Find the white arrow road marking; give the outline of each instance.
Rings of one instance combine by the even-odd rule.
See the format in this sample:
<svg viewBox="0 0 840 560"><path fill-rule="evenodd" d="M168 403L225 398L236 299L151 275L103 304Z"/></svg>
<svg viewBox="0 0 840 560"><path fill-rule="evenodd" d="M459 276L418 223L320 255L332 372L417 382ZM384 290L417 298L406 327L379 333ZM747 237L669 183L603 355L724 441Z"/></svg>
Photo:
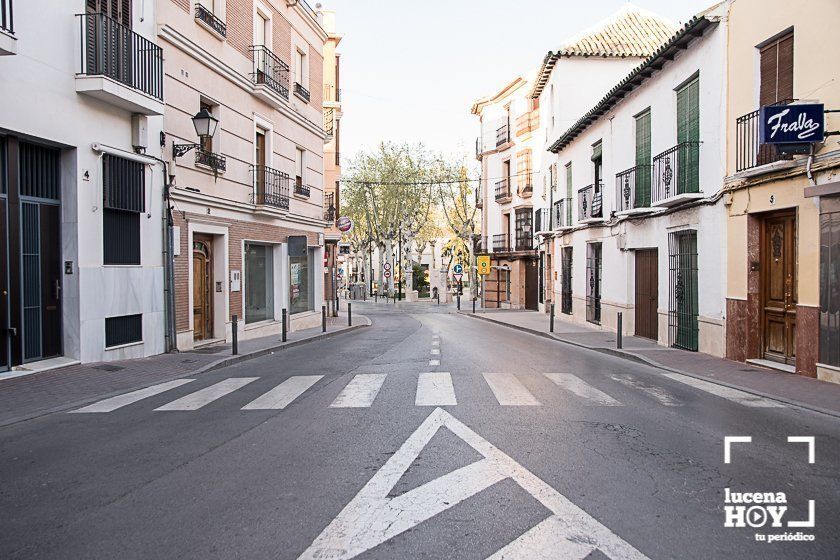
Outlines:
<svg viewBox="0 0 840 560"><path fill-rule="evenodd" d="M241 378L229 378L210 386L185 396L170 403L154 409L157 411L191 411L196 410L258 379L257 377L245 377Z"/></svg>
<svg viewBox="0 0 840 560"><path fill-rule="evenodd" d="M336 398L330 406L332 408L366 408L371 406L386 378L387 374L358 374L350 381Z"/></svg>
<svg viewBox="0 0 840 560"><path fill-rule="evenodd" d="M611 406L618 406L622 404L609 395L591 386L576 376L566 373L545 373L544 375L555 384L577 395L598 405Z"/></svg>
<svg viewBox="0 0 840 560"><path fill-rule="evenodd" d="M71 411L71 413L100 413L109 412L180 386L193 381L192 379L179 379L148 387L106 399L97 402L77 410Z"/></svg>
<svg viewBox="0 0 840 560"><path fill-rule="evenodd" d="M246 405L241 409L245 410L264 410L283 409L290 404L299 396L323 377L322 375L313 375L311 376L294 376L287 379L279 385Z"/></svg>
<svg viewBox="0 0 840 560"><path fill-rule="evenodd" d="M613 559L648 560L645 556L544 482L441 408L437 408L429 416L300 556L299 560L348 560L383 543L505 479L511 479L554 514L496 553L492 558L581 558L596 549ZM456 470L394 498L388 498L388 494L436 433L443 425L483 456L481 460Z"/></svg>
<svg viewBox="0 0 840 560"><path fill-rule="evenodd" d="M505 406L539 406L541 404L513 374L503 373L484 373L482 374L500 405Z"/></svg>
<svg viewBox="0 0 840 560"><path fill-rule="evenodd" d="M419 374L415 404L417 406L437 406L456 405L457 403L451 376L449 372L429 372Z"/></svg>

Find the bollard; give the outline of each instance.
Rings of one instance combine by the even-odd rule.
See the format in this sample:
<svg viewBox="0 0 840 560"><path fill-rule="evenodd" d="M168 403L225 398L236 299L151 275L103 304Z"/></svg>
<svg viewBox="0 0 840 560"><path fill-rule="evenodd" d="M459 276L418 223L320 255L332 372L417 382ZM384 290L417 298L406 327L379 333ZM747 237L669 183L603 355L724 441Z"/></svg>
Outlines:
<svg viewBox="0 0 840 560"><path fill-rule="evenodd" d="M623 317L622 312L617 312L617 328L616 349L622 349L623 344L622 335L623 337L622 328Z"/></svg>
<svg viewBox="0 0 840 560"><path fill-rule="evenodd" d="M550 332L552 333L554 332L555 318L555 304L551 302L550 309Z"/></svg>
<svg viewBox="0 0 840 560"><path fill-rule="evenodd" d="M322 305L322 332L326 332L327 328L327 322L326 305Z"/></svg>
<svg viewBox="0 0 840 560"><path fill-rule="evenodd" d="M282 321L281 330L281 341L286 343L287 339L287 309L283 308L281 312L281 323Z"/></svg>
<svg viewBox="0 0 840 560"><path fill-rule="evenodd" d="M472 303L472 311L474 315L476 311L476 298L473 298Z"/></svg>
<svg viewBox="0 0 840 560"><path fill-rule="evenodd" d="M352 307L350 302L347 303L347 308L348 326L352 326Z"/></svg>
<svg viewBox="0 0 840 560"><path fill-rule="evenodd" d="M237 356L238 352L238 317L234 314L232 317L232 354Z"/></svg>

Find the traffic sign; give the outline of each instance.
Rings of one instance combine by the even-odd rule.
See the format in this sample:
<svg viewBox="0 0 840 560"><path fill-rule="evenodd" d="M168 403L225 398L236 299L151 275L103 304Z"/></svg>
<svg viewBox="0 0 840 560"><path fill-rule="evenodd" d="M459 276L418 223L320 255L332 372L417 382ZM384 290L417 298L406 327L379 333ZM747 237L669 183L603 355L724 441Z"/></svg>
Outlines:
<svg viewBox="0 0 840 560"><path fill-rule="evenodd" d="M383 270L388 271L390 271L392 267L390 263L389 262L385 262L383 265Z"/></svg>
<svg viewBox="0 0 840 560"><path fill-rule="evenodd" d="M454 273L457 275L461 275L463 272L463 266L459 263L454 265Z"/></svg>
<svg viewBox="0 0 840 560"><path fill-rule="evenodd" d="M390 278L391 276L391 272L388 270L387 269L384 273L384 277L386 278Z"/></svg>
<svg viewBox="0 0 840 560"><path fill-rule="evenodd" d="M457 282L461 282L462 276L464 276L460 273L456 273L453 275L456 281Z"/></svg>
<svg viewBox="0 0 840 560"><path fill-rule="evenodd" d="M490 266L490 257L486 255L482 255L477 257L477 264L478 274L483 275L489 275L491 267Z"/></svg>

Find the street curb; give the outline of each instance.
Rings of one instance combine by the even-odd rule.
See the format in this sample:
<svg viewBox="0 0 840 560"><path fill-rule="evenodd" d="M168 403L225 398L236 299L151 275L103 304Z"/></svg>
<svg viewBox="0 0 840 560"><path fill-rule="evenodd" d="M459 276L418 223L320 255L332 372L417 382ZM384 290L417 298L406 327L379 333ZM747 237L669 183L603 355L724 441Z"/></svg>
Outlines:
<svg viewBox="0 0 840 560"><path fill-rule="evenodd" d="M572 341L566 340L538 330L499 321L488 317L461 311L454 311L455 314L461 315L489 322L496 325L509 328L582 349L592 351L635 362L668 372L675 373L717 385L733 389L778 402L840 419L840 412L827 409L799 401L788 399L741 386L732 384L715 379L704 377L694 373L666 366L652 359L621 350L606 348L596 348Z"/></svg>
<svg viewBox="0 0 840 560"><path fill-rule="evenodd" d="M254 359L276 352L335 337L360 329L369 327L373 324L368 317L359 315L353 318L367 323L346 327L341 330L319 334L305 339L289 341L270 347L244 354L222 358L203 366L196 370L155 380L155 384L181 378L201 375L209 372ZM94 402L148 387L147 382L128 388L83 399L41 411L33 414L17 417L0 422L0 429L16 424L87 405Z"/></svg>

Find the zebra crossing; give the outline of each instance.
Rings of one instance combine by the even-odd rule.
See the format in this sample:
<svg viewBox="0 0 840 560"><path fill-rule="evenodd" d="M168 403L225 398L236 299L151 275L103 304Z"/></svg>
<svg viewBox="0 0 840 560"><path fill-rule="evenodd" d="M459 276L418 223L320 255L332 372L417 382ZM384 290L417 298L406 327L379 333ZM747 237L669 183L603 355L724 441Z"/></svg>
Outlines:
<svg viewBox="0 0 840 560"><path fill-rule="evenodd" d="M692 399L680 398L673 392L630 375L599 376L596 388L591 379L571 373L551 372L540 374L520 374L493 372L458 377L458 385L468 398L459 400L451 372L434 371L417 374L413 405L420 407L455 406L464 401L474 401L487 391L472 392L466 384L483 382L496 404L502 407L539 407L558 399L571 399L583 406L617 407L626 404L617 395L628 395L627 390L643 399L651 400L665 407L680 407ZM181 412L196 411L224 398L233 399L235 394L261 378L255 377L230 377L186 394L153 409L157 412ZM291 377L241 406L242 411L283 410L300 399L323 380L324 375L300 375ZM373 406L386 384L389 373L358 373L351 378L327 407L331 409L365 409ZM109 413L186 386L196 379L177 379L101 400L72 411L78 414ZM667 378L699 391L748 407L785 407L780 403L735 389L676 374L662 374ZM530 387L540 386L539 399ZM605 387L615 381L618 392ZM402 390L405 384L395 384Z"/></svg>

